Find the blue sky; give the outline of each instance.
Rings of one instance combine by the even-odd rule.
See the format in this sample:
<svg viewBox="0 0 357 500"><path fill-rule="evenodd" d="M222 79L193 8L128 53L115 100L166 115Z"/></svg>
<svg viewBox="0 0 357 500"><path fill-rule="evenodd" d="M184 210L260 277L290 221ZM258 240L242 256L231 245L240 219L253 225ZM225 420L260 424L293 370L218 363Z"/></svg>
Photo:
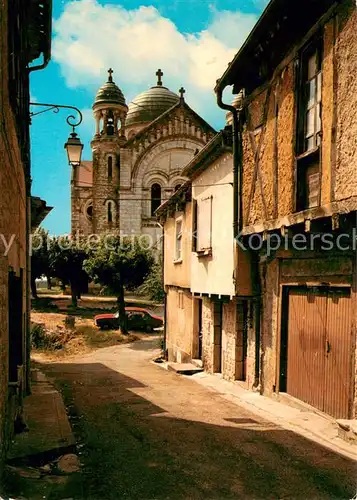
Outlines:
<svg viewBox="0 0 357 500"><path fill-rule="evenodd" d="M33 101L73 105L83 110L84 120L78 131L85 146L83 159L91 159L90 142L93 132L91 108L96 91L106 79L109 65L115 70L114 79L123 91L128 103L138 94L156 83L155 71L160 67L164 73L163 82L173 91L178 91L182 84L186 89L185 97L189 105L217 129L224 127L225 113L216 106L213 90L215 80L219 78L247 36L266 4L268 0L150 0L54 0L52 60L46 70L33 73L31 79L31 94ZM64 110L57 114L50 112L33 118L31 129L32 146L32 193L45 199L54 209L44 222L44 226L53 234L70 233L70 168L67 163L64 145L70 131L66 123L67 112ZM229 92L225 99L231 100Z"/></svg>

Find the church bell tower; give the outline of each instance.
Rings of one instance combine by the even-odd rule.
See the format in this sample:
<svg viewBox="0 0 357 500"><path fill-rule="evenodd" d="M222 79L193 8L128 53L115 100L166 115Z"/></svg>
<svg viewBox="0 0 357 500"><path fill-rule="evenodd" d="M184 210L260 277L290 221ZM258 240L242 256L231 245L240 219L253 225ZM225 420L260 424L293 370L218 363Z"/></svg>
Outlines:
<svg viewBox="0 0 357 500"><path fill-rule="evenodd" d="M120 228L119 207L120 167L120 148L126 142L125 131L125 123L128 110L123 93L113 80L113 69L108 69L108 81L98 90L93 107L93 111L96 124L96 131L91 144L93 159L93 229L95 234L112 233L119 233Z"/></svg>

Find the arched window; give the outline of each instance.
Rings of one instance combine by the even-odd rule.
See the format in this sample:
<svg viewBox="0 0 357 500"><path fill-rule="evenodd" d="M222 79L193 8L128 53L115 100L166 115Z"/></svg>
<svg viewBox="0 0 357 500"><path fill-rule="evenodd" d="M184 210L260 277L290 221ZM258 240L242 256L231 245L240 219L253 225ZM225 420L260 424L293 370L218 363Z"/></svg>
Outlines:
<svg viewBox="0 0 357 500"><path fill-rule="evenodd" d="M92 203L88 204L88 205L86 209L86 214L89 220L91 220L93 217L93 204Z"/></svg>
<svg viewBox="0 0 357 500"><path fill-rule="evenodd" d="M113 216L112 203L110 200L107 205L107 217L108 223L112 223L113 221Z"/></svg>
<svg viewBox="0 0 357 500"><path fill-rule="evenodd" d="M177 184L176 186L175 184L174 190L175 192L183 185L181 184Z"/></svg>
<svg viewBox="0 0 357 500"><path fill-rule="evenodd" d="M108 181L112 181L113 171L113 160L112 156L109 156L108 159Z"/></svg>
<svg viewBox="0 0 357 500"><path fill-rule="evenodd" d="M107 125L107 132L106 130L107 135L114 135L114 115L112 111L111 110L108 112Z"/></svg>
<svg viewBox="0 0 357 500"><path fill-rule="evenodd" d="M152 185L151 190L151 216L154 216L156 210L161 204L161 186L157 183L156 183Z"/></svg>

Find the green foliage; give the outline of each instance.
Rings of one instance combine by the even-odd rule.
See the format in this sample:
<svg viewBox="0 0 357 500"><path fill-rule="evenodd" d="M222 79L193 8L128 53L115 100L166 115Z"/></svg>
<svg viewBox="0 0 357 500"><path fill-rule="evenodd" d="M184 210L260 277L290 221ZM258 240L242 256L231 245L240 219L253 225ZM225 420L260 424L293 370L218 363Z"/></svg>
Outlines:
<svg viewBox="0 0 357 500"><path fill-rule="evenodd" d="M35 280L43 275L50 277L50 272L49 251L47 243L50 242L48 232L43 229L44 228L39 228L36 232L31 235L32 248L31 263L31 289L33 297L37 300L37 295L36 284Z"/></svg>
<svg viewBox="0 0 357 500"><path fill-rule="evenodd" d="M83 264L88 256L87 248L79 247L68 237L54 237L51 241L49 253L49 261L52 274L64 283L69 283L71 287L72 299L72 304L75 308L77 305L77 299L84 283L88 278L83 269Z"/></svg>
<svg viewBox="0 0 357 500"><path fill-rule="evenodd" d="M138 293L147 297L154 301L159 303L163 302L165 294L164 293L162 271L162 265L156 262L151 268L150 272L141 286L137 290Z"/></svg>
<svg viewBox="0 0 357 500"><path fill-rule="evenodd" d="M113 294L117 296L119 311L119 316L120 328L122 333L127 333L127 323L125 311L124 292L124 287L132 288L141 285L148 274L154 262L152 254L143 241L136 238L122 238L118 236L111 238L110 242L104 240L90 254L88 258L84 263L85 270L94 281L102 285Z"/></svg>
<svg viewBox="0 0 357 500"><path fill-rule="evenodd" d="M137 238L127 238L113 237L109 244L102 244L90 253L89 257L84 263L84 269L95 282L100 284L105 287L107 291L116 295L121 292L122 287L132 288L141 285L148 274L154 262L152 254Z"/></svg>
<svg viewBox="0 0 357 500"><path fill-rule="evenodd" d="M48 232L44 229L40 227L32 236L32 241L33 247L31 259L31 274L34 279L41 277L43 275L48 275L50 271L49 252L47 242L49 241L49 237Z"/></svg>

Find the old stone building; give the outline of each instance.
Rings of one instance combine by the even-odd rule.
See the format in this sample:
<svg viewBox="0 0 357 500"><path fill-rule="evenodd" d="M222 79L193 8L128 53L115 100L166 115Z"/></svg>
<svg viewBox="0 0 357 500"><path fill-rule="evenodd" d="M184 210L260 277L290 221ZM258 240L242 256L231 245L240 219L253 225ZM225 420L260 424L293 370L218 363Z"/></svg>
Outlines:
<svg viewBox="0 0 357 500"><path fill-rule="evenodd" d="M253 293L251 301L256 311L256 339L260 347L256 354L256 363L260 365L260 387L264 394L300 400L334 417L347 419L357 417L356 347L356 244L357 182L356 172L357 152L357 16L355 1L349 0L307 0L296 2L285 0L272 0L254 29L216 86L219 106L227 109L221 98L225 87L231 84L243 100L235 125L234 135L238 183L237 188L241 203L237 212L237 236L252 258Z"/></svg>
<svg viewBox="0 0 357 500"><path fill-rule="evenodd" d="M45 67L50 57L52 4L50 0L33 1L23 0L0 0L0 59L1 63L0 80L0 189L1 193L0 206L0 403L0 486L2 486L1 467L14 430L14 424L21 424L22 399L28 388L29 352L29 251L28 244L31 225L31 195L29 126L30 122L29 99L29 73ZM43 65L29 67L30 63L42 55L44 59ZM41 213L37 213L33 223L37 224Z"/></svg>
<svg viewBox="0 0 357 500"><path fill-rule="evenodd" d="M163 86L161 69L157 71L157 85L139 95L127 106L123 93L113 81L112 70L109 70L109 80L98 90L93 107L96 131L91 144L93 155L92 161L83 161L81 165L73 170L71 186L72 214L72 234L88 235L118 232L124 235L147 235L151 237L155 246L162 232L153 214L159 205L173 193L185 180L182 174L182 167L214 136L214 130L188 106L184 98L184 89L180 89L180 96Z"/></svg>
<svg viewBox="0 0 357 500"><path fill-rule="evenodd" d="M249 326L246 296L251 294L250 268L243 251L235 252L233 225L233 168L231 138L231 126L219 133L184 167L183 174L190 179L166 202L158 209L157 215L164 228L164 280L166 295L166 320L165 333L167 357L170 362L188 362L193 360L210 373L221 373L226 380L241 380L249 389L253 387L255 380L254 354L255 350L254 331ZM235 276L236 258L240 264L240 276ZM235 292L239 281L239 295Z"/></svg>

